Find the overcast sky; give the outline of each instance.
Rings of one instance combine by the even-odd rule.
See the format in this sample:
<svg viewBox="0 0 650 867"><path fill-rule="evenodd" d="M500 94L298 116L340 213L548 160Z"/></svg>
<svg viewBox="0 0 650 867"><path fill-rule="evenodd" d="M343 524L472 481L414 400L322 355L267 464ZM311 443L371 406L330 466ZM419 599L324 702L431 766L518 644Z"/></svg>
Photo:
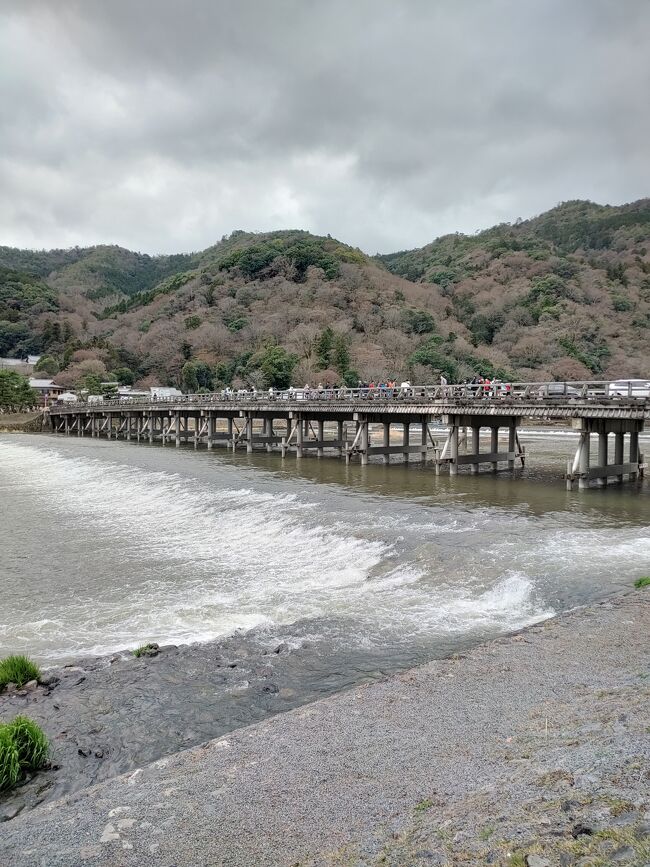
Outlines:
<svg viewBox="0 0 650 867"><path fill-rule="evenodd" d="M650 195L650 0L217 0L0 0L0 244L39 248L113 242L149 253L200 250L235 229L303 228L332 235L372 253L419 246L446 232L474 230L540 213L565 199L584 198L613 205Z"/></svg>

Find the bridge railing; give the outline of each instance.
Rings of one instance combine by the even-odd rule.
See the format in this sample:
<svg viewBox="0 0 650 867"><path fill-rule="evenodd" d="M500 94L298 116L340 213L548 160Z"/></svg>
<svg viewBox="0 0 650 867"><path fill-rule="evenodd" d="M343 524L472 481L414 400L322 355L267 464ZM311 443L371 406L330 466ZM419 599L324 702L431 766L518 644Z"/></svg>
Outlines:
<svg viewBox="0 0 650 867"><path fill-rule="evenodd" d="M79 401L67 405L71 408L87 408L102 409L129 406L200 404L205 405L228 402L288 402L299 401L362 402L373 401L415 403L429 402L498 400L503 401L560 401L577 402L611 400L617 401L650 402L650 381L579 381L515 383L496 381L485 383L472 383L437 385L411 385L407 383L392 387L385 385L356 388L335 388L313 387L262 390L250 389L225 389L217 392L181 395L173 397L124 397L94 401Z"/></svg>

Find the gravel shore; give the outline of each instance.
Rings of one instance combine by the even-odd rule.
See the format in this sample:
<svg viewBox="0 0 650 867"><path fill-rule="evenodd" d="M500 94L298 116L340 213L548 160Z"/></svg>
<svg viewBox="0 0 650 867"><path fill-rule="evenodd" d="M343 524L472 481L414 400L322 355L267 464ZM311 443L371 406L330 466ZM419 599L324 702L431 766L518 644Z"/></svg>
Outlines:
<svg viewBox="0 0 650 867"><path fill-rule="evenodd" d="M649 762L649 663L650 590L641 590L564 615L516 635L486 643L459 655L289 711L17 816L0 825L0 864L25 867L229 865L315 867L319 865L501 865L549 867L650 864Z"/></svg>

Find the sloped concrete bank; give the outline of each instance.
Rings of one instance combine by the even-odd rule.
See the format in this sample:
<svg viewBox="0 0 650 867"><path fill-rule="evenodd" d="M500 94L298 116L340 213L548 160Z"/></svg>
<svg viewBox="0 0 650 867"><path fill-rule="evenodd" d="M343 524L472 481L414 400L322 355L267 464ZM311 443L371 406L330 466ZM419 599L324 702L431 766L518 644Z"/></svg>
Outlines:
<svg viewBox="0 0 650 867"><path fill-rule="evenodd" d="M480 645L465 653L296 709L41 807L0 825L0 863L19 867L89 865L180 867L184 865L399 865L496 864L538 867L650 863L649 760L649 657L650 591L642 590L575 611L517 635Z"/></svg>
<svg viewBox="0 0 650 867"><path fill-rule="evenodd" d="M37 412L35 413L0 413L0 433L11 433L42 432L44 428L44 412Z"/></svg>

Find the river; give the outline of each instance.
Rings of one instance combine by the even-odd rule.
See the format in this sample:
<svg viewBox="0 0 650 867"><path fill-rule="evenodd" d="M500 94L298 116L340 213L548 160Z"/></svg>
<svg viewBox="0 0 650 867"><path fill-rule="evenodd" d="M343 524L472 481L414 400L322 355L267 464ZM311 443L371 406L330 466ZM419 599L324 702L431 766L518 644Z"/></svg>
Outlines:
<svg viewBox="0 0 650 867"><path fill-rule="evenodd" d="M207 641L245 629L318 658L325 693L331 665L336 667L342 686L376 672L390 672L453 651L471 642L520 628L612 591L650 571L650 500L648 484L568 493L560 477L567 456L575 450L575 436L569 431L524 429L529 465L513 479L508 473L435 477L432 468L419 465L349 465L333 458L297 460L264 453L244 454L37 435L0 435L0 575L3 602L0 623L0 652L26 652L46 666L83 655L105 654L153 640L163 644Z"/></svg>

